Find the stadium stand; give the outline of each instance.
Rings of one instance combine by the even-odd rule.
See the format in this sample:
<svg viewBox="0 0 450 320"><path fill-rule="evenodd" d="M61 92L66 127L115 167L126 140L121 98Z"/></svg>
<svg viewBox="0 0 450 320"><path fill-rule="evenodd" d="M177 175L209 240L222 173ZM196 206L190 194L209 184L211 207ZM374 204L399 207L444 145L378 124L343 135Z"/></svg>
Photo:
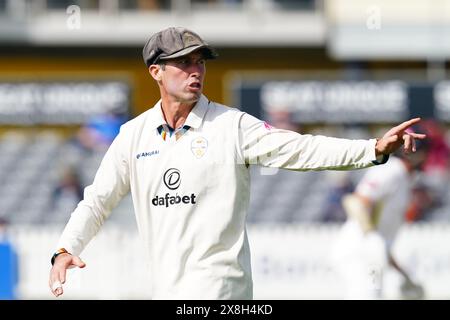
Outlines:
<svg viewBox="0 0 450 320"><path fill-rule="evenodd" d="M91 183L102 158L105 152L101 150L96 150L92 152L87 152L79 147L70 139L66 139L61 135L55 132L49 132L43 131L37 134L29 134L18 131L10 131L0 137L0 163L2 167L0 174L1 181L0 188L0 217L6 218L12 224L40 225L45 224L62 224L67 222L70 214L80 200L74 192L63 192L55 196L55 192L66 169L73 168L79 173L80 185L84 187ZM129 225L128 219L123 217L132 209L131 197L127 197L116 211L125 212L125 214L115 213L111 219L117 222L121 221ZM133 220L130 225L134 225Z"/></svg>

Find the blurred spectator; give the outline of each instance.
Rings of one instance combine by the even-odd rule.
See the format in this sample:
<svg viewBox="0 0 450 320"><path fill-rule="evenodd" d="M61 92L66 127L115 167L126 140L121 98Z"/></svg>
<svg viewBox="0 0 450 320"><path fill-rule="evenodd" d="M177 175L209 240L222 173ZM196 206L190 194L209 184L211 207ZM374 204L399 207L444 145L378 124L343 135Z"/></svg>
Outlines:
<svg viewBox="0 0 450 320"><path fill-rule="evenodd" d="M73 200L77 203L82 200L83 196L83 188L78 174L73 167L67 167L63 172L61 179L58 184L55 188L53 195L54 202L59 198L66 197L70 197L75 199Z"/></svg>
<svg viewBox="0 0 450 320"><path fill-rule="evenodd" d="M321 222L344 222L346 219L346 214L342 206L341 202L344 195L349 193L354 190L354 185L347 173L337 172L335 178L329 180L332 185L326 199L326 203L324 211L322 215Z"/></svg>
<svg viewBox="0 0 450 320"><path fill-rule="evenodd" d="M7 234L7 229L8 223L5 219L0 217L0 300L12 300L17 298L16 293L16 289L18 281L18 261L16 252L12 244L9 240Z"/></svg>
<svg viewBox="0 0 450 320"><path fill-rule="evenodd" d="M47 0L47 7L50 9L65 9L71 5L80 5L80 0Z"/></svg>
<svg viewBox="0 0 450 320"><path fill-rule="evenodd" d="M405 220L410 223L419 221L423 220L427 220L426 212L427 213L433 208L440 204L439 199L437 199L432 191L426 186L420 183L420 184L414 187L412 191L412 195L410 204L406 212L405 216Z"/></svg>
<svg viewBox="0 0 450 320"><path fill-rule="evenodd" d="M316 4L316 0L274 0L274 2L282 8L287 10L294 9L314 9Z"/></svg>
<svg viewBox="0 0 450 320"><path fill-rule="evenodd" d="M420 186L414 190L415 197L413 198L412 205L408 213L408 219L415 219L409 221L426 220L437 218L431 215L427 216L433 209L437 208L443 204L448 196L450 157L450 148L446 140L446 128L440 123L431 119L427 119L422 122L418 128L422 132L427 134L427 139L429 146L427 157L423 165L423 173L421 177Z"/></svg>
<svg viewBox="0 0 450 320"><path fill-rule="evenodd" d="M430 145L430 149L426 160L424 164L424 172L427 174L435 174L436 176L447 175L448 173L450 161L450 148L447 143L445 136L446 130L441 124L434 120L429 119L423 121L420 126L420 128L423 132L427 134L427 139Z"/></svg>
<svg viewBox="0 0 450 320"><path fill-rule="evenodd" d="M108 114L98 115L93 117L82 127L80 129L77 135L77 143L84 149L88 151L106 151L106 150L120 131L120 127L127 119L124 115L113 113L106 113Z"/></svg>
<svg viewBox="0 0 450 320"><path fill-rule="evenodd" d="M292 114L290 111L274 109L275 110L267 111L267 117L269 124L279 129L282 129L294 131L299 131L299 126L293 122L292 118Z"/></svg>
<svg viewBox="0 0 450 320"><path fill-rule="evenodd" d="M191 0L192 5L203 4L208 6L213 5L217 5L215 6L222 5L231 5L242 4L242 0Z"/></svg>
<svg viewBox="0 0 450 320"><path fill-rule="evenodd" d="M162 9L166 10L170 8L170 0L119 0L119 8L122 9L134 9L146 11L160 10Z"/></svg>
<svg viewBox="0 0 450 320"><path fill-rule="evenodd" d="M162 1L154 0L138 0L137 3L137 8L140 10L156 10L160 9Z"/></svg>

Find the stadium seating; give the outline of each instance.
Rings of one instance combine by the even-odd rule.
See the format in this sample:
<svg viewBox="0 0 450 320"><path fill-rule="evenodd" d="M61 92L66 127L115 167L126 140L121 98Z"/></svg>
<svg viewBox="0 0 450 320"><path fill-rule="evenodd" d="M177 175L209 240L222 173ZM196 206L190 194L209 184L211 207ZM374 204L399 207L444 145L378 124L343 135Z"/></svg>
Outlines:
<svg viewBox="0 0 450 320"><path fill-rule="evenodd" d="M73 139L67 139L57 132L49 132L43 131L36 134L12 131L0 136L0 178L2 182L0 186L0 217L7 218L12 224L65 224L80 199L72 192L56 193L64 169L73 168L79 175L81 189L91 183L105 150L85 150L75 143ZM324 221L341 222L325 218L330 192L346 177L355 185L363 173L362 170L345 172L327 171L305 172L295 172L252 166L251 171L252 183L248 223L255 224L319 223ZM133 228L135 224L131 196L129 195L116 208L108 221ZM439 221L449 221L450 191L446 191L447 196L442 197L443 205L427 214L428 219Z"/></svg>

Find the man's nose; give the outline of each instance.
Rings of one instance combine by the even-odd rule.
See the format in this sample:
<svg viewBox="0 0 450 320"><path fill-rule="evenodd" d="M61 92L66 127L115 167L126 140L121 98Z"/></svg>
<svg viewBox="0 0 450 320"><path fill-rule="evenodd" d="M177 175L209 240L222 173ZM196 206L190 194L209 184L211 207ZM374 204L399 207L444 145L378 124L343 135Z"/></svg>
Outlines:
<svg viewBox="0 0 450 320"><path fill-rule="evenodd" d="M204 69L202 65L196 64L192 64L189 69L190 73L191 74L195 76L200 76L204 71Z"/></svg>

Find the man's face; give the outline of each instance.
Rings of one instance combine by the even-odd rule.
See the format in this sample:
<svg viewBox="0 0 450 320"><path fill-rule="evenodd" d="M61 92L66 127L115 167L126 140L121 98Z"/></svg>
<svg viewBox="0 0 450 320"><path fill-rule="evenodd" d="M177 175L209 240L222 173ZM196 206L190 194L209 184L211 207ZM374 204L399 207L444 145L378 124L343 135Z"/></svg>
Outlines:
<svg viewBox="0 0 450 320"><path fill-rule="evenodd" d="M206 70L205 65L205 60L201 52L194 52L186 56L165 61L165 66L164 70L161 70L161 84L165 92L170 96L174 97L176 101L183 103L192 103L198 101L202 93L203 87L203 83Z"/></svg>

